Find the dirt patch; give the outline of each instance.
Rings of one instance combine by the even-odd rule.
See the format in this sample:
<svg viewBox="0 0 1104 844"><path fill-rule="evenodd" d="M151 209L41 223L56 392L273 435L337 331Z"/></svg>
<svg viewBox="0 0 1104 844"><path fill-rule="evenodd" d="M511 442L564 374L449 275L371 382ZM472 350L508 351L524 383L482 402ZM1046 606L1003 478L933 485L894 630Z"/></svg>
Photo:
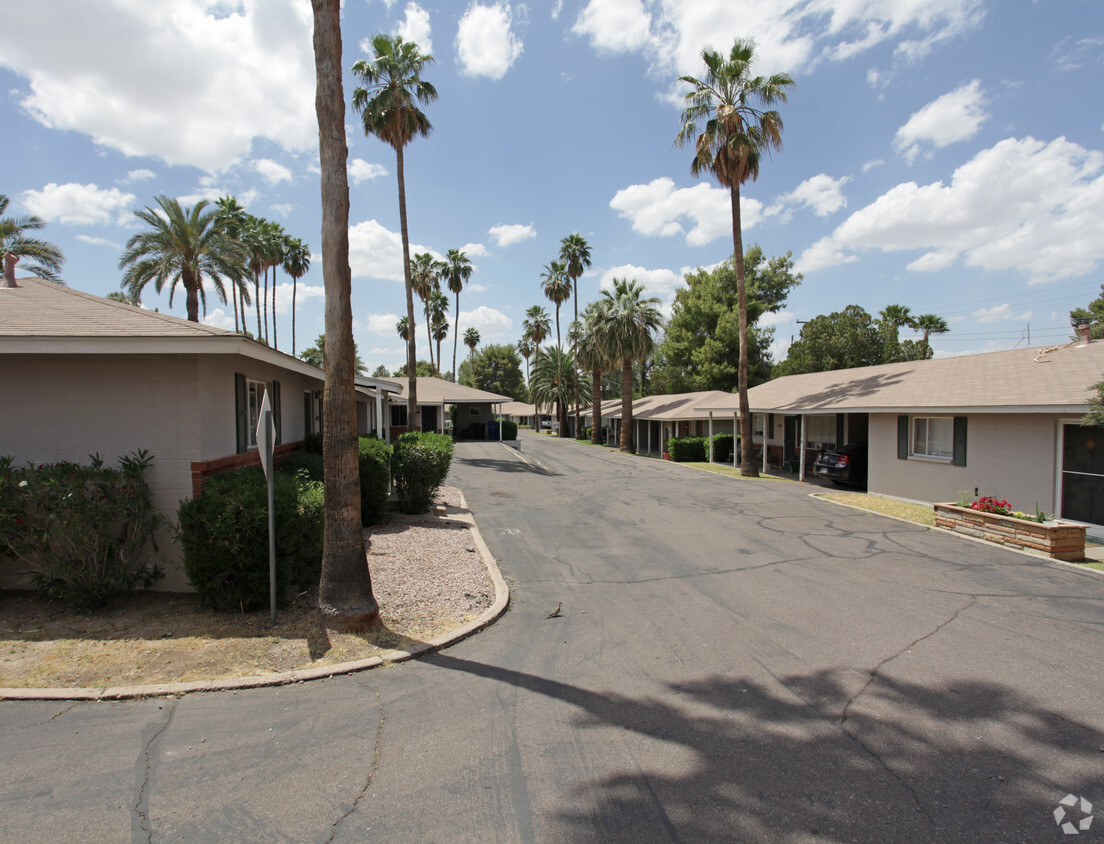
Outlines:
<svg viewBox="0 0 1104 844"><path fill-rule="evenodd" d="M341 634L322 626L313 593L297 596L291 606L279 610L277 628L269 627L270 613L217 613L198 606L194 595L152 592L119 597L102 612L89 616L70 614L59 604L26 592L0 592L0 688L98 687L220 679L262 675L382 656L440 636L478 617L494 601L494 590L470 528L465 524L428 517L422 521L404 521L364 531L375 597L381 608L382 627L369 634ZM441 502L456 512L461 499L457 490L446 490Z"/></svg>

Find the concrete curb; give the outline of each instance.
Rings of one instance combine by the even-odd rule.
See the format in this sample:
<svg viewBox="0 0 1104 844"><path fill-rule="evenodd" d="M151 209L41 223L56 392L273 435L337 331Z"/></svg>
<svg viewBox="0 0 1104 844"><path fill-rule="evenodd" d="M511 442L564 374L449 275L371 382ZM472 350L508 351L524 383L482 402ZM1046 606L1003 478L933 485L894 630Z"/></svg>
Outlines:
<svg viewBox="0 0 1104 844"><path fill-rule="evenodd" d="M93 701L119 700L277 686L323 679L373 668L386 663L398 663L447 647L482 630L503 615L509 605L510 593L505 581L470 512L461 491L462 507L468 512L446 515L446 520L465 524L469 527L495 589L495 598L491 606L477 618L448 633L406 650L393 652L388 655L315 668L300 669L254 677L173 683L113 687L24 689L20 688L0 688L0 700L60 700Z"/></svg>

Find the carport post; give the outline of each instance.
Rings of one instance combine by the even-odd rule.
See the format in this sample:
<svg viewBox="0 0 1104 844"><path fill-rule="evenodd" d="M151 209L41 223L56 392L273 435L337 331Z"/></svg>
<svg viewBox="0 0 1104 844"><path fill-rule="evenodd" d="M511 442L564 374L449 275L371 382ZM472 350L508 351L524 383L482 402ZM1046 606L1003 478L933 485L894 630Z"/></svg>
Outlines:
<svg viewBox="0 0 1104 844"><path fill-rule="evenodd" d="M652 452L651 443L651 429L650 420L645 422L647 429L647 453L650 458Z"/></svg>
<svg viewBox="0 0 1104 844"><path fill-rule="evenodd" d="M768 423L770 418L770 414L764 414L764 438L762 452L762 466L761 471L765 474L767 470L767 451L768 441L771 433L768 429Z"/></svg>
<svg viewBox="0 0 1104 844"><path fill-rule="evenodd" d="M382 389L377 385L376 390L375 413L376 411L376 427L377 435L383 440L383 422L382 399Z"/></svg>
<svg viewBox="0 0 1104 844"><path fill-rule="evenodd" d="M498 410L499 422L498 431L499 429L499 441L502 442L503 440L503 423L504 419L502 413L502 403L498 403L497 406Z"/></svg>
<svg viewBox="0 0 1104 844"><path fill-rule="evenodd" d="M708 420L709 441L708 452L708 461L711 465L714 462L713 457L713 413L710 409Z"/></svg>
<svg viewBox="0 0 1104 844"><path fill-rule="evenodd" d="M804 483L805 477L806 434L806 415L801 413L801 435L799 469L799 480Z"/></svg>

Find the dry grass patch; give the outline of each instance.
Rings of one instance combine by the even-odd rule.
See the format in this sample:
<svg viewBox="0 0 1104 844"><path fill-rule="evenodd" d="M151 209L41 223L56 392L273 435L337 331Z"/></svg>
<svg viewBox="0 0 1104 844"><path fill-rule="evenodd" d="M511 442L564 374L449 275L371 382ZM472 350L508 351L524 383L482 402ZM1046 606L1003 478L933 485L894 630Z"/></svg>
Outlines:
<svg viewBox="0 0 1104 844"><path fill-rule="evenodd" d="M906 502L867 493L824 493L815 495L816 497L875 513L891 516L929 527L934 527L934 510L929 506Z"/></svg>

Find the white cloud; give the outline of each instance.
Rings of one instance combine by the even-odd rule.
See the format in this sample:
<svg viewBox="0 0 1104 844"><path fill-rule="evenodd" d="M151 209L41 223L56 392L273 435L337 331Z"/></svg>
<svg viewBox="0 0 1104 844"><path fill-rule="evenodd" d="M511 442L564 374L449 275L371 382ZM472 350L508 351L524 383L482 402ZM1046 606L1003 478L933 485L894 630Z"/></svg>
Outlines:
<svg viewBox="0 0 1104 844"><path fill-rule="evenodd" d="M300 282L295 287L295 300L297 309L306 302L315 299L325 300L325 288L321 285L310 285ZM291 282L280 282L276 287L275 296L277 303L277 313L284 314L290 314L291 310L293 291L293 286Z"/></svg>
<svg viewBox="0 0 1104 844"><path fill-rule="evenodd" d="M99 237L92 237L84 235L77 235L76 239L87 244L97 246L105 246L117 250L121 252L123 247L105 238Z"/></svg>
<svg viewBox="0 0 1104 844"><path fill-rule="evenodd" d="M816 243L801 256L795 269L805 273L825 266L857 260L856 253L869 248L887 252L915 250L925 253L910 265L911 270L943 269L962 259L968 265L994 271L1026 272L1032 284L1085 275L1097 269L1104 260L1104 240L1099 235L1099 222L1104 216L1104 155L1061 138L1048 143L1029 138L1007 139L981 152L954 172L950 185L939 182L921 186L914 182L898 184L871 204L855 212L829 236Z"/></svg>
<svg viewBox="0 0 1104 844"><path fill-rule="evenodd" d="M376 278L403 282L404 278L402 252L402 243L400 234L387 229L373 219L350 227L350 264L353 278ZM410 255L422 252L430 252L436 259L441 259L440 255L428 247L410 243Z"/></svg>
<svg viewBox="0 0 1104 844"><path fill-rule="evenodd" d="M409 2L405 8L404 19L392 33L401 36L404 40L416 43L423 55L432 53L431 29L429 17L429 13L415 2ZM361 47L370 53L370 47L365 47L363 42Z"/></svg>
<svg viewBox="0 0 1104 844"><path fill-rule="evenodd" d="M171 164L188 164L217 173L248 154L255 139L268 139L286 150L309 150L317 145L311 10L309 4L292 0L237 0L230 14L226 4L202 0L166 2L116 2L112 0L85 0L65 6L65 26L59 26L56 3L19 3L5 9L0 36L0 54L6 67L29 80L30 91L20 103L30 115L49 128L74 131L90 136L95 142L128 155L158 157Z"/></svg>
<svg viewBox="0 0 1104 844"><path fill-rule="evenodd" d="M75 183L58 184L49 182L41 191L29 190L23 193L23 205L29 212L46 220L75 225L108 224L120 224L128 220L137 202L136 196L114 188L102 189L94 184L83 185Z"/></svg>
<svg viewBox="0 0 1104 844"><path fill-rule="evenodd" d="M1051 54L1055 70L1064 72L1077 70L1101 63L1104 59L1104 36L1097 36L1082 38L1067 35L1054 49Z"/></svg>
<svg viewBox="0 0 1104 844"><path fill-rule="evenodd" d="M577 19L572 29L574 33L588 37L596 49L615 52L631 52L642 48L651 41L651 16L646 11L642 0L590 0Z"/></svg>
<svg viewBox="0 0 1104 844"><path fill-rule="evenodd" d="M505 247L537 237L533 224L524 225L519 224L493 226L488 233L498 246Z"/></svg>
<svg viewBox="0 0 1104 844"><path fill-rule="evenodd" d="M228 313L220 307L202 316L202 322L207 325L227 330L234 330L235 324L233 313Z"/></svg>
<svg viewBox="0 0 1104 844"><path fill-rule="evenodd" d="M293 205L289 203L279 203L271 205L271 209L282 217L287 218L293 210Z"/></svg>
<svg viewBox="0 0 1104 844"><path fill-rule="evenodd" d="M292 178L292 174L289 168L271 159L266 158L257 160L253 163L253 169L266 180L269 185L275 185L282 181L290 181Z"/></svg>
<svg viewBox="0 0 1104 844"><path fill-rule="evenodd" d="M1033 315L1031 311L1027 311L1021 314L1013 314L1011 305L1006 303L1001 305L990 308L982 308L972 313L979 323L988 323L1007 320L1027 321L1031 319Z"/></svg>
<svg viewBox="0 0 1104 844"><path fill-rule="evenodd" d="M489 286L476 283L470 283L465 286L465 291L472 294L477 294L486 292L491 289Z"/></svg>
<svg viewBox="0 0 1104 844"><path fill-rule="evenodd" d="M941 148L974 136L988 116L984 111L985 97L978 80L973 81L932 101L910 116L909 120L897 131L894 141L895 150L912 162L923 152L926 146Z"/></svg>
<svg viewBox="0 0 1104 844"><path fill-rule="evenodd" d="M600 290L612 290L614 278L622 278L628 280L634 280L644 286L649 296L657 296L666 301L671 301L677 288L685 285L683 274L667 269L657 269L651 270L630 264L613 267L603 272L600 281Z"/></svg>
<svg viewBox="0 0 1104 844"><path fill-rule="evenodd" d="M609 206L631 221L633 230L644 235L666 237L682 235L690 245L703 245L725 235L731 235L731 214L730 195L728 189L714 188L704 181L690 188L676 189L674 181L667 177L660 177L647 184L635 185L617 191ZM741 196L741 210L743 229L748 231L763 217L763 205L757 200ZM686 217L695 224L687 231L680 221Z"/></svg>
<svg viewBox="0 0 1104 844"><path fill-rule="evenodd" d="M348 165L348 175L354 185L358 185L364 181L374 179L386 175L388 171L382 165L367 162L359 158L355 158L350 161Z"/></svg>
<svg viewBox="0 0 1104 844"><path fill-rule="evenodd" d="M550 14L552 20L557 20L562 10L563 6L563 0L555 0L553 7Z"/></svg>
<svg viewBox="0 0 1104 844"><path fill-rule="evenodd" d="M843 185L850 181L849 177L843 177L837 180L825 174L820 174L804 181L791 192L780 195L776 200L776 204L764 212L767 216L782 213L788 218L791 214L788 206L796 205L808 208L820 217L826 217L846 206L847 203L842 191Z"/></svg>
<svg viewBox="0 0 1104 844"><path fill-rule="evenodd" d="M372 333L385 336L396 335L396 326L402 317L393 313L370 313L362 323L358 323L356 327L361 330L368 331Z"/></svg>
<svg viewBox="0 0 1104 844"><path fill-rule="evenodd" d="M513 30L515 23L521 24L524 20L517 20L509 3L500 2L489 6L471 3L459 23L456 41L457 56L464 74L470 76L481 76L500 80L523 52L523 45ZM524 6L518 6L518 18L524 18Z"/></svg>
<svg viewBox="0 0 1104 844"><path fill-rule="evenodd" d="M757 321L756 325L763 328L768 328L775 327L792 322L794 318L794 314L787 311L780 311L776 313L772 312L767 312L761 315Z"/></svg>
<svg viewBox="0 0 1104 844"><path fill-rule="evenodd" d="M128 172L123 182L130 183L141 181L147 181L156 177L156 173L148 168L142 168L134 170Z"/></svg>
<svg viewBox="0 0 1104 844"><path fill-rule="evenodd" d="M467 243L458 250L469 258L489 256L489 253L485 246L481 243Z"/></svg>
<svg viewBox="0 0 1104 844"><path fill-rule="evenodd" d="M467 328L473 327L477 329L481 336L481 342L509 337L513 330L513 321L506 315L496 309L485 306L481 306L471 311L460 311L459 330L461 345L463 341L463 335Z"/></svg>

